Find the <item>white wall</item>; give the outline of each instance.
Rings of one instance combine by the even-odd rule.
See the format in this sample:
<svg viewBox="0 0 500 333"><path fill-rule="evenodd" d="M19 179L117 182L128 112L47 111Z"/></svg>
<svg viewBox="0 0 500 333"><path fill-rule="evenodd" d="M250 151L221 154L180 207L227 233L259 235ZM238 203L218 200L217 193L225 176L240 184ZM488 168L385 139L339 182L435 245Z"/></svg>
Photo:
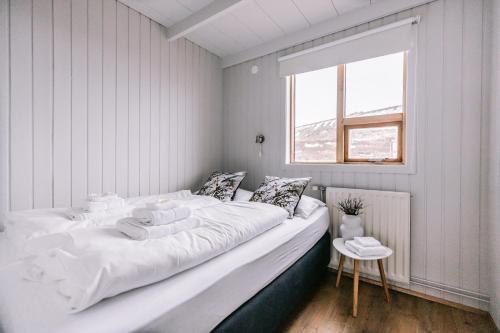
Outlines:
<svg viewBox="0 0 500 333"><path fill-rule="evenodd" d="M1 210L76 205L90 192L115 191L124 196L146 195L190 187L212 170L220 167L222 156L222 71L218 57L184 39L168 44L163 26L113 0L0 0L0 104Z"/></svg>
<svg viewBox="0 0 500 333"><path fill-rule="evenodd" d="M296 176L313 176L313 183L346 187L403 191L412 192L411 233L411 264L412 288L433 295L487 310L488 278L487 223L480 218L481 144L482 88L482 36L483 0L440 0L435 2L359 27L225 69L224 75L224 167L229 170L246 170L250 172L245 186L252 189L262 181L265 175ZM417 172L413 175L341 172L336 172L323 168L306 167L284 168L285 132L285 81L278 76L278 56L407 17L413 15L420 15L417 78ZM255 135L261 132L266 136L262 160L258 158L258 147L255 143ZM259 73L253 76L249 69L254 65L259 65Z"/></svg>
<svg viewBox="0 0 500 333"><path fill-rule="evenodd" d="M489 132L489 148L486 152L487 158L484 159L489 168L488 179L486 185L489 202L487 209L489 216L489 234L490 240L489 244L490 260L490 297L491 301L490 308L490 312L496 323L497 327L500 327L500 235L500 98L499 94L500 90L500 1L496 0L488 0L487 15L489 21L487 27L489 35L489 51L491 52L489 73L491 73L489 84L490 84L489 115L485 118L488 120Z"/></svg>

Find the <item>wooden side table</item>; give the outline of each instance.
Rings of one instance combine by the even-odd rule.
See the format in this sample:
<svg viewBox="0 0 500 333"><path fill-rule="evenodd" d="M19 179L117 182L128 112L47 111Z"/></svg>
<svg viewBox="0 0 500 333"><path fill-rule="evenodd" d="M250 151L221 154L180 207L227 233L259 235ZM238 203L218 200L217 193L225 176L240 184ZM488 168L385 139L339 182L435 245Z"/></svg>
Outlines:
<svg viewBox="0 0 500 333"><path fill-rule="evenodd" d="M336 238L333 242L333 246L340 254L340 258L339 262L337 278L336 283L336 287L339 287L340 282L345 259L345 257L353 259L354 263L354 274L353 278L354 282L353 295L353 301L352 316L357 317L358 300L359 278L359 267L360 261L373 260L377 260L380 275L384 290L385 298L388 303L390 303L390 296L387 283L383 265L383 259L389 257L393 252L391 249L386 247L387 251L385 255L379 256L361 257L347 249L344 244L344 240L341 238Z"/></svg>

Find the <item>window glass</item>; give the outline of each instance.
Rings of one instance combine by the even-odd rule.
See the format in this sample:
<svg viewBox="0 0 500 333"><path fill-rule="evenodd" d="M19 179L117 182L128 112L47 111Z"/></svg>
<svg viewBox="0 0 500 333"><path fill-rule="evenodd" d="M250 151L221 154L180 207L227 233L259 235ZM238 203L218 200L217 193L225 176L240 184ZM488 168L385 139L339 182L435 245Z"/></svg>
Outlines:
<svg viewBox="0 0 500 333"><path fill-rule="evenodd" d="M333 67L324 69L295 75L295 162L312 162L316 161L320 162L325 161L332 162L336 162L336 119L337 87L337 67Z"/></svg>
<svg viewBox="0 0 500 333"><path fill-rule="evenodd" d="M353 160L357 159L368 160L396 159L398 156L398 126L388 126L384 127L360 128L350 128L348 135L348 157Z"/></svg>
<svg viewBox="0 0 500 333"><path fill-rule="evenodd" d="M345 116L350 117L371 116L398 113L402 112L404 81L404 52L393 54L346 64L345 81Z"/></svg>

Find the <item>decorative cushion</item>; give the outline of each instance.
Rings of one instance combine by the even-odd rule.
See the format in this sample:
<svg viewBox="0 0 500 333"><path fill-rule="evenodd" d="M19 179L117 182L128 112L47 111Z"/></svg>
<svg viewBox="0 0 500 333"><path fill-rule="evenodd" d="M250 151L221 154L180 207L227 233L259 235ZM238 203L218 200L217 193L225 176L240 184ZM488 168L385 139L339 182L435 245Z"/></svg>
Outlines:
<svg viewBox="0 0 500 333"><path fill-rule="evenodd" d="M266 176L264 181L254 193L250 199L250 201L272 204L285 209L289 214L289 218L293 218L296 206L297 206L300 200L301 196L311 179L310 177L304 178L283 178Z"/></svg>
<svg viewBox="0 0 500 333"><path fill-rule="evenodd" d="M246 175L246 172L226 173L220 172L216 172L212 173L208 180L200 189L197 194L200 195L211 196L218 199L222 201L231 201L242 180L243 180Z"/></svg>

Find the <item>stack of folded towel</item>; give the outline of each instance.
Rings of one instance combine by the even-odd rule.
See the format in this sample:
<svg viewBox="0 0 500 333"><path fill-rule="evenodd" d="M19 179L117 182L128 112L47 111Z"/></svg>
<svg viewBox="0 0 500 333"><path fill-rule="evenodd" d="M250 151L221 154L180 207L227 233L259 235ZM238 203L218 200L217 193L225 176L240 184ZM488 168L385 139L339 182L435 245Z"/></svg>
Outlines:
<svg viewBox="0 0 500 333"><path fill-rule="evenodd" d="M354 240L350 240L345 242L345 247L350 251L356 254L361 257L377 256L381 256L386 254L387 248L381 245L381 243L376 239L372 237L354 237Z"/></svg>
<svg viewBox="0 0 500 333"><path fill-rule="evenodd" d="M108 193L90 194L87 199L80 208L71 208L67 211L67 215L71 220L80 221L94 219L99 219L111 216L125 214L131 210L127 207L124 199L120 197L115 193Z"/></svg>
<svg viewBox="0 0 500 333"><path fill-rule="evenodd" d="M160 238L186 230L195 228L200 225L200 219L196 217L191 216L191 209L187 207L180 207L179 204L173 201L160 202L147 204L146 208L137 208L132 211L132 217L122 219L117 222L117 229L131 238L137 240Z"/></svg>

